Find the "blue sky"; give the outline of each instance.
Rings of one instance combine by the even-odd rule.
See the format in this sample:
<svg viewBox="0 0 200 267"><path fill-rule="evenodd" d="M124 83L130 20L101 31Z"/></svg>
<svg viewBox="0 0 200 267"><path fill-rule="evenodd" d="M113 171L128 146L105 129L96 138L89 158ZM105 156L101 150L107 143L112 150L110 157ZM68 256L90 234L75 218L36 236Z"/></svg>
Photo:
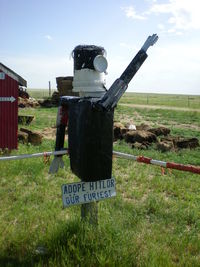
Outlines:
<svg viewBox="0 0 200 267"><path fill-rule="evenodd" d="M108 63L107 88L111 85L114 80L119 77L127 65L140 48L148 36L154 33L159 34L159 39L156 45L148 50L148 58L129 85L129 91L140 92L190 94L200 94L200 77L199 73L200 67L200 18L199 14L200 6L200 0L125 0L98 0L76 0L72 1L66 0L0 0L0 27L1 31L0 52L0 61L15 71L27 80L29 88L47 88L49 79L55 89L55 77L73 75L73 61L70 57L70 53L77 44L90 44L101 45L106 49Z"/></svg>

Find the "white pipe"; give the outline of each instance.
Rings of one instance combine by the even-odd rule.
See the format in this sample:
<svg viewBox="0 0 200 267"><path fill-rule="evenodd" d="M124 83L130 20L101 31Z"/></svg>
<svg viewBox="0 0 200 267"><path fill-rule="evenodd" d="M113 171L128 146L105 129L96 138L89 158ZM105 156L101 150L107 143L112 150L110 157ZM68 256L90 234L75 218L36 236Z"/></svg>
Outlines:
<svg viewBox="0 0 200 267"><path fill-rule="evenodd" d="M13 156L0 157L0 161L17 160L31 158L35 158L44 156L48 156L55 155L53 156L63 155L67 154L67 150L62 150L60 151L45 152L30 154L25 154ZM113 151L113 155L115 155L115 156L127 159L131 159L136 161L137 160L137 156L132 155L120 152Z"/></svg>
<svg viewBox="0 0 200 267"><path fill-rule="evenodd" d="M200 168L197 166L187 165L172 163L156 160L151 159L146 157L140 157L120 152L113 151L113 155L114 155L120 158L130 159L139 162L144 163L151 164L164 167L166 168L179 169L177 170L187 171L195 173L200 174ZM64 155L68 153L68 151L66 148L65 150L49 152L45 152L32 154L27 154L15 156L0 157L0 161L4 161L15 160L30 158L35 158L43 156L52 156L50 155L59 156ZM65 166L64 165L64 163L59 163L58 165L56 162L57 168ZM56 160L60 161L63 159L60 157L58 157L53 160ZM167 165L172 164L169 166ZM173 164L173 168L172 166Z"/></svg>
<svg viewBox="0 0 200 267"><path fill-rule="evenodd" d="M120 152L113 151L113 155L115 155L115 156L127 159L131 159L136 161L137 160L137 156L132 155Z"/></svg>
<svg viewBox="0 0 200 267"><path fill-rule="evenodd" d="M18 155L14 156L0 157L0 161L17 160L29 158L35 158L43 156L48 156L55 155L53 156L63 155L67 154L67 150L63 150L59 151L45 152L40 153L28 154Z"/></svg>
<svg viewBox="0 0 200 267"><path fill-rule="evenodd" d="M161 166L166 168L166 162L157 160L153 160L152 158L151 163L153 165Z"/></svg>

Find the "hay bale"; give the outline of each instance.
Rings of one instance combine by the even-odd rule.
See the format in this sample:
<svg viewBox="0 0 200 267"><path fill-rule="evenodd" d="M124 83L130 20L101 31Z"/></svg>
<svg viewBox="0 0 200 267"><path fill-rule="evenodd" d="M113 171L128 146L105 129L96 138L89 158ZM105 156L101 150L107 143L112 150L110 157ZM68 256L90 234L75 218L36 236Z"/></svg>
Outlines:
<svg viewBox="0 0 200 267"><path fill-rule="evenodd" d="M56 78L57 86L58 91L60 96L72 96L77 95L76 93L72 92L73 87L72 82L73 84L73 78L72 76L68 76L66 77L58 77Z"/></svg>
<svg viewBox="0 0 200 267"><path fill-rule="evenodd" d="M166 135L170 134L170 129L165 127L159 127L157 128L151 128L147 130L152 133L153 133L157 136L162 136L160 135L168 136Z"/></svg>
<svg viewBox="0 0 200 267"><path fill-rule="evenodd" d="M30 130L24 128L20 128L20 131L25 133L28 134L28 142L32 144L33 145L40 145L42 142L42 138L43 138L41 134L36 132L34 132Z"/></svg>
<svg viewBox="0 0 200 267"><path fill-rule="evenodd" d="M156 135L150 132L141 130L141 131L139 130L135 130L137 131L129 131L124 135L126 142L131 143L136 143L134 142L142 143L146 142L150 143L158 141L157 140L157 139Z"/></svg>
<svg viewBox="0 0 200 267"><path fill-rule="evenodd" d="M141 125L136 126L136 130L143 131L148 131L150 128L150 126L146 124L142 123Z"/></svg>
<svg viewBox="0 0 200 267"><path fill-rule="evenodd" d="M28 142L28 134L19 130L18 133L18 142L20 142L24 144L27 144Z"/></svg>
<svg viewBox="0 0 200 267"><path fill-rule="evenodd" d="M159 142L157 145L157 149L163 152L171 151L174 150L174 145L173 141L162 141L164 142Z"/></svg>
<svg viewBox="0 0 200 267"><path fill-rule="evenodd" d="M161 138L161 142L173 142L175 148L178 149L185 149L189 148L190 149L194 149L200 146L198 138L186 138L178 136L168 136L164 138Z"/></svg>
<svg viewBox="0 0 200 267"><path fill-rule="evenodd" d="M119 139L121 139L119 140L123 139L124 134L128 131L127 130L123 124L121 123L115 122L114 125L113 129L114 135L114 139L115 141Z"/></svg>
<svg viewBox="0 0 200 267"><path fill-rule="evenodd" d="M27 107L31 107L35 108L35 107L39 106L39 104L37 100L33 98L29 97L30 98L24 98L18 97L18 107L23 108Z"/></svg>
<svg viewBox="0 0 200 267"><path fill-rule="evenodd" d="M132 144L132 148L140 149L143 150L148 149L151 144L152 143L146 142L141 143L135 142L136 143Z"/></svg>
<svg viewBox="0 0 200 267"><path fill-rule="evenodd" d="M199 147L199 140L196 138L184 138L186 139L178 140L177 139L176 144L177 148L182 148L180 149L187 148L193 149Z"/></svg>
<svg viewBox="0 0 200 267"><path fill-rule="evenodd" d="M28 137L28 142L32 144L33 145L40 145L42 142L42 138L43 138L41 134L33 132L29 134Z"/></svg>

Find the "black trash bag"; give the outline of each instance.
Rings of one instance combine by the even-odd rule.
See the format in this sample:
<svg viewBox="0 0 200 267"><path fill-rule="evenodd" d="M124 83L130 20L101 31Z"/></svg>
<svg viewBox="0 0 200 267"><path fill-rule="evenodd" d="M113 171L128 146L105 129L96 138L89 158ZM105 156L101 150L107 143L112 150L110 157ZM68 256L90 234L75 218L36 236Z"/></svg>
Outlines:
<svg viewBox="0 0 200 267"><path fill-rule="evenodd" d="M105 110L99 110L95 108L95 98L71 98L63 97L61 101L62 105L68 105L69 116L68 127L68 144L71 168L72 172L78 176L83 181L95 181L107 179L110 179L112 174L112 162L113 140L113 122L114 110L107 111Z"/></svg>

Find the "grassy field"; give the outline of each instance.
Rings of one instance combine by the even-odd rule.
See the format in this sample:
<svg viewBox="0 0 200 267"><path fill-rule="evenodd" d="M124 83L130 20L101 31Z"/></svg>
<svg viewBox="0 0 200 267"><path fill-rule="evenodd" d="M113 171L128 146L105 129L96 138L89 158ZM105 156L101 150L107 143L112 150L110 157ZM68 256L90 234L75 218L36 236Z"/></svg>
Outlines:
<svg viewBox="0 0 200 267"><path fill-rule="evenodd" d="M112 199L99 202L99 223L97 228L80 221L80 206L63 209L61 197L61 184L79 181L70 171L69 158L65 157L65 169L60 170L56 175L48 175L49 163L45 164L42 158L0 163L1 178L0 183L0 266L132 266L200 266L200 175L178 171L166 171L163 176L160 168L155 166L141 164L121 159L113 158L113 175L116 179L117 196ZM130 122L135 124L146 123L153 126L163 125L169 127L173 135L179 135L189 137L197 137L200 141L200 115L199 110L184 110L151 109L147 107L137 107L118 105L115 111L115 121ZM125 141L119 141L114 144L114 149L136 155L144 155L156 159L200 166L200 148L193 150L186 149L175 152L161 153L152 147L147 150L132 149ZM38 109L20 109L20 114L35 114L35 119L29 128L40 131L55 126L57 109L36 108ZM33 146L20 144L18 151L13 151L12 154L19 154L54 150L54 140L45 138L41 146ZM120 103L139 104L134 97L125 96ZM173 104L177 107L178 103Z"/></svg>
<svg viewBox="0 0 200 267"><path fill-rule="evenodd" d="M49 90L47 89L28 89L27 91L31 97L35 98L36 99L40 99L47 98L51 95L49 95ZM54 91L57 91L54 89L52 89L50 94L52 95Z"/></svg>
<svg viewBox="0 0 200 267"><path fill-rule="evenodd" d="M158 94L138 93L134 93L130 92L132 93L125 93L125 94L120 101L120 103L132 104L149 105L151 105L173 107L193 108L200 109L200 94L199 96L189 95L176 95ZM29 93L31 97L38 99L45 98L49 97L49 91L46 89L28 89L28 93ZM52 89L51 93L52 93L56 90Z"/></svg>
<svg viewBox="0 0 200 267"><path fill-rule="evenodd" d="M149 105L163 106L176 107L180 107L195 108L199 109L200 107L200 96L184 95L179 95L155 94L135 93L125 93L125 94L121 100L120 103L134 104Z"/></svg>

